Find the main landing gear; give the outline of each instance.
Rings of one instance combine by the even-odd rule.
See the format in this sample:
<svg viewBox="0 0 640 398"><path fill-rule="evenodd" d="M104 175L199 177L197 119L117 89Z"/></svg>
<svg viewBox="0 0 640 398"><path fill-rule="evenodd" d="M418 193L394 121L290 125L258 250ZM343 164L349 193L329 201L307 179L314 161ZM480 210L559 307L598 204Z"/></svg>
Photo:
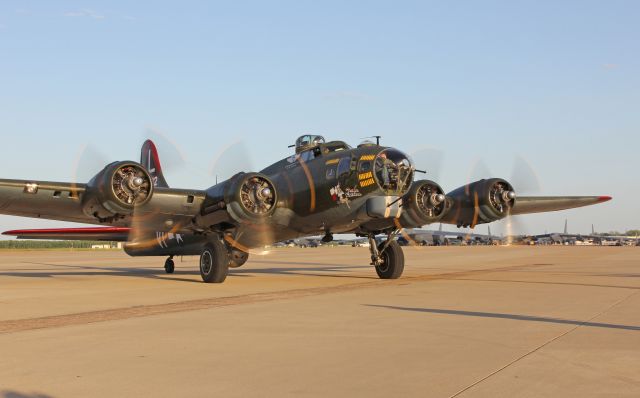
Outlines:
<svg viewBox="0 0 640 398"><path fill-rule="evenodd" d="M164 267L165 271L167 274L171 274L174 273L175 269L175 265L173 259L174 256L172 254L165 262Z"/></svg>
<svg viewBox="0 0 640 398"><path fill-rule="evenodd" d="M226 279L231 261L229 252L222 241L220 239L214 238L204 246L200 256L200 273L202 278L205 283L222 283Z"/></svg>
<svg viewBox="0 0 640 398"><path fill-rule="evenodd" d="M371 259L372 260L371 264L375 266L376 272L381 279L397 279L402 275L404 268L404 255L401 247L394 239L395 235L391 232L388 236L386 241L376 244L375 236L371 233L368 237L370 245Z"/></svg>

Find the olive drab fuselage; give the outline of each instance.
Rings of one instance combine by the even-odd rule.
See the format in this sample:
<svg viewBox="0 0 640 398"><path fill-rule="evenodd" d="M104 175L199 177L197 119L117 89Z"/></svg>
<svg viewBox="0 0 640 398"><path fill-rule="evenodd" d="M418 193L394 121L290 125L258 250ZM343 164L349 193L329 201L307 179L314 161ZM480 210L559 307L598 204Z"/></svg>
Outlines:
<svg viewBox="0 0 640 398"><path fill-rule="evenodd" d="M261 171L273 181L279 194L278 205L272 221L276 227L274 241L280 241L315 234L358 232L371 218L366 214L365 203L371 196L390 197L390 202L406 191L411 183L412 175L407 176L406 187L393 191L384 189L377 176L375 162L384 151L393 151L402 156L400 152L373 144L362 145L357 148L351 148L341 141L334 141L297 153L270 166ZM388 222L389 227L393 226L393 222Z"/></svg>
<svg viewBox="0 0 640 398"><path fill-rule="evenodd" d="M308 146L260 171L273 183L278 198L275 210L268 218L253 222L240 223L236 225L225 224L223 220L214 219L226 228L219 231L230 246L247 251L277 242L306 236L339 233L360 233L381 232L395 226L391 216L399 213L400 203L392 203L408 190L413 178L413 170L407 156L395 149L368 143L353 149L341 140ZM134 250L135 244L128 245L128 253L139 255L166 255L177 251L186 254L195 253L208 238L208 234L183 236L181 241L166 239L157 246ZM404 175L390 174L387 170L389 159L404 163L408 169ZM209 197L222 198L223 194L217 192L223 190L224 182L207 190ZM372 214L366 203L373 197L379 198L378 215ZM205 201L204 209L216 205ZM219 211L224 218L228 211ZM227 205L220 203L220 210Z"/></svg>

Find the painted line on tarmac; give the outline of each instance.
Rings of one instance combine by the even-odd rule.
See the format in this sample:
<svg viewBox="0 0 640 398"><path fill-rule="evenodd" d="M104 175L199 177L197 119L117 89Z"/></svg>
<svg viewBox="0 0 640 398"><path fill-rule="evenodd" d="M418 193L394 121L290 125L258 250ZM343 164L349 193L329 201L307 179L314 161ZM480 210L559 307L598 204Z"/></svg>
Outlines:
<svg viewBox="0 0 640 398"><path fill-rule="evenodd" d="M202 310L214 308L301 298L329 294L347 292L360 289L407 285L411 283L441 280L450 280L482 274L532 267L531 264L504 267L408 277L394 280L379 280L327 287L320 287L304 289L295 289L276 292L257 293L237 296L219 297L204 299L189 300L180 302L146 305L50 316L13 320L0 321L0 334L14 333L35 330L104 322L183 312Z"/></svg>

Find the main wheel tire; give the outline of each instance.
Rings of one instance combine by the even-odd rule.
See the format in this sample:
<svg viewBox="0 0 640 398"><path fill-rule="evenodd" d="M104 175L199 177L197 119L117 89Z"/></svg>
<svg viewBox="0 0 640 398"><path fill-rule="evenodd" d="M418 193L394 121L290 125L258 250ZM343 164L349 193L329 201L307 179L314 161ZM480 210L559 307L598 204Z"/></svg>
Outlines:
<svg viewBox="0 0 640 398"><path fill-rule="evenodd" d="M238 268L245 264L249 257L249 253L243 251L238 249L231 249L229 255L230 253L230 263L229 267L232 268Z"/></svg>
<svg viewBox="0 0 640 398"><path fill-rule="evenodd" d="M381 264L375 266L376 271L380 279L397 279L402 275L404 268L404 255L401 247L396 241L392 241L382 252L382 250L386 243L387 242L381 242L378 246L382 260Z"/></svg>
<svg viewBox="0 0 640 398"><path fill-rule="evenodd" d="M227 276L230 262L228 251L220 240L215 239L206 245L201 252L200 261L200 271L202 279L206 283L223 283Z"/></svg>
<svg viewBox="0 0 640 398"><path fill-rule="evenodd" d="M171 259L167 259L165 262L164 268L166 273L169 274L170 274L174 273L175 269L175 265L173 260Z"/></svg>

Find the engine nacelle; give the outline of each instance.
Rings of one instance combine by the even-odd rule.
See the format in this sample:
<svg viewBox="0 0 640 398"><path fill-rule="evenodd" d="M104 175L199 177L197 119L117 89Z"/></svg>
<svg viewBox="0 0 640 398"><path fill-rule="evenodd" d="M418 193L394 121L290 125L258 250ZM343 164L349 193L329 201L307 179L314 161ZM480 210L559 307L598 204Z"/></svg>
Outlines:
<svg viewBox="0 0 640 398"><path fill-rule="evenodd" d="M137 206L142 206L149 202L154 192L154 186L151 177L146 169L138 163L131 161L122 161L109 164L88 182L83 199L83 212L89 216L102 219L116 218L133 214L134 210Z"/></svg>
<svg viewBox="0 0 640 398"><path fill-rule="evenodd" d="M408 193L403 196L402 201L402 211L400 219L400 225L404 228L413 228L437 222L448 212L448 204L443 190L437 183L427 180L415 181L411 186Z"/></svg>
<svg viewBox="0 0 640 398"><path fill-rule="evenodd" d="M277 196L275 185L266 175L259 173L238 173L229 179L207 190L207 196L203 210L203 215L213 215L224 208L234 222L241 223L247 222L256 223L263 222L275 212L277 201ZM217 217L209 217L211 223Z"/></svg>
<svg viewBox="0 0 640 398"><path fill-rule="evenodd" d="M497 178L483 179L461 187L447 194L447 200L451 202L451 210L440 220L445 223L454 224L459 227L472 227L478 224L496 221L506 217L515 204L516 196L512 186L507 181Z"/></svg>

